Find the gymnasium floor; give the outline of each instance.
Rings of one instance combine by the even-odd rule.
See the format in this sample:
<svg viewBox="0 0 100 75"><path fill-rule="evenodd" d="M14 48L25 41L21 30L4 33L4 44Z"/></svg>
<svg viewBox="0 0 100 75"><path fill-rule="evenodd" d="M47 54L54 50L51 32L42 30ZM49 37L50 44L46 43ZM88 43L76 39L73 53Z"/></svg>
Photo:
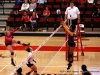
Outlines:
<svg viewBox="0 0 100 75"><path fill-rule="evenodd" d="M79 61L74 61L73 65L69 71L66 70L68 62L66 61L65 52L64 50L59 50L61 49L55 50L50 49L51 45L52 46L54 47L58 46L62 46L65 41L65 37L52 37L51 40L50 40L43 46L50 46L50 47L46 48L42 50L42 49L36 52L34 56L34 59L38 62L34 64L36 65L38 69L38 73L41 74L45 74L45 75L49 74L53 75L55 74L59 75L57 74L64 75L62 74L71 75L79 75L79 73L81 70L81 66L82 64L86 64L88 66L88 70L90 70L92 74L93 75L100 75L100 57L99 59L100 55L100 38L98 37L84 37L83 40L84 51L85 56L81 56L81 51L79 54ZM0 48L0 54L3 54L3 56L8 56L4 58L0 57L0 75L10 75L10 73L14 70L15 66L14 68L10 63L10 56L9 58L10 54L8 50L7 51L5 47L1 45ZM37 48L35 47L37 47L48 37L37 36L39 37L35 36L14 36L14 39L19 40L26 43L30 42L31 44L31 46L37 46L32 48L35 49ZM24 49L24 47L20 47L19 45L15 46L14 47L16 56L15 59L16 65L18 65L23 62L26 58L27 57L27 53ZM24 75L30 70L26 65L25 63L22 67L23 69L23 73ZM0 37L0 44L4 44L4 37ZM65 48L65 45L64 46Z"/></svg>

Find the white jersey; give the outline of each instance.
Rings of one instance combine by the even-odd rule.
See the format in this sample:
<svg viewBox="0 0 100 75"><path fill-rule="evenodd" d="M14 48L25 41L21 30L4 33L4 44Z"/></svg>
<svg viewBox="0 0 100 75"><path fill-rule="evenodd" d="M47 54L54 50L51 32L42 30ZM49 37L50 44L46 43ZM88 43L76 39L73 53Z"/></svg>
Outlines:
<svg viewBox="0 0 100 75"><path fill-rule="evenodd" d="M29 52L28 55L29 58L30 56L29 60L28 59L26 63L27 65L29 61L31 64L33 64L33 56L32 52Z"/></svg>
<svg viewBox="0 0 100 75"><path fill-rule="evenodd" d="M68 6L65 12L65 14L69 15L67 17L67 19L77 19L79 17L76 15L80 14L80 13L79 9L75 6L73 8L69 7Z"/></svg>

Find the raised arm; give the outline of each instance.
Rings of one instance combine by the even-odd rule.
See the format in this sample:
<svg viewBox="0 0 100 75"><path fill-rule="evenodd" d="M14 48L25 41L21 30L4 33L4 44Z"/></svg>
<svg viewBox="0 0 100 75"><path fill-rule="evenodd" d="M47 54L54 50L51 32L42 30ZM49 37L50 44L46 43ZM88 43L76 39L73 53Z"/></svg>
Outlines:
<svg viewBox="0 0 100 75"><path fill-rule="evenodd" d="M18 30L18 28L11 30L10 33L11 34L15 33L14 32Z"/></svg>

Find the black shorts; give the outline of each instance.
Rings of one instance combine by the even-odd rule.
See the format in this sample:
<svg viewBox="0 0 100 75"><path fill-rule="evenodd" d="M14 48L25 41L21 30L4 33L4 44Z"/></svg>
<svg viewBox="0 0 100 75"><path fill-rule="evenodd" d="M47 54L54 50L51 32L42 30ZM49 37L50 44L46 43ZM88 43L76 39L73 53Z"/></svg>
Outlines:
<svg viewBox="0 0 100 75"><path fill-rule="evenodd" d="M10 43L5 43L6 46L11 45L12 45L12 42L8 42Z"/></svg>
<svg viewBox="0 0 100 75"><path fill-rule="evenodd" d="M33 66L33 64L29 64L31 63L27 64L25 64L29 67Z"/></svg>
<svg viewBox="0 0 100 75"><path fill-rule="evenodd" d="M71 20L72 25L71 25L70 29L73 33L75 31L78 19L73 19L75 20ZM69 22L70 25L70 20L68 20Z"/></svg>
<svg viewBox="0 0 100 75"><path fill-rule="evenodd" d="M71 47L75 47L75 45L76 47L75 42L68 42L68 45Z"/></svg>

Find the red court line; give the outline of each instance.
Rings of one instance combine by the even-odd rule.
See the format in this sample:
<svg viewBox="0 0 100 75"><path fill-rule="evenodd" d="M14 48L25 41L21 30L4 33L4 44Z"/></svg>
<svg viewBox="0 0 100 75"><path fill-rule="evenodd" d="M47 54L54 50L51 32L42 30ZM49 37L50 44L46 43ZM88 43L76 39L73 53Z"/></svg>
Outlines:
<svg viewBox="0 0 100 75"><path fill-rule="evenodd" d="M61 46L42 46L39 51L58 51L59 50ZM84 52L100 52L100 47L84 47ZM25 47L23 46L12 46L14 50L25 50ZM0 50L7 50L6 46L0 46ZM39 46L31 46L33 49L34 50ZM61 51L65 51L66 49L66 47L63 47ZM76 47L75 50L76 52ZM79 49L79 51L80 51L80 50Z"/></svg>

